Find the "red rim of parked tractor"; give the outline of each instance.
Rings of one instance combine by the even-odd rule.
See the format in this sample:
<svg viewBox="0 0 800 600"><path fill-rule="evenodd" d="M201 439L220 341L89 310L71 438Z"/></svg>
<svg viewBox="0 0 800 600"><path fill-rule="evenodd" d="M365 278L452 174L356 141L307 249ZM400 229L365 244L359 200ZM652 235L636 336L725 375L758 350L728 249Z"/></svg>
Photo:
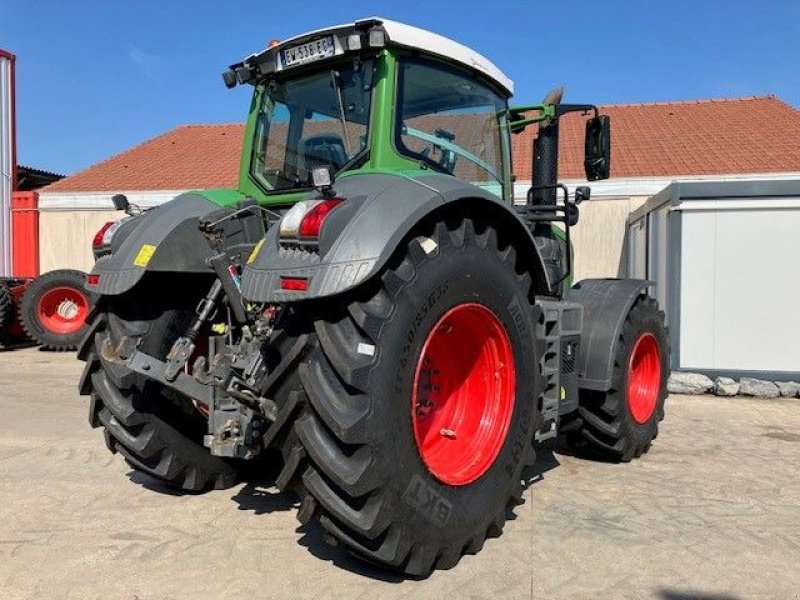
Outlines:
<svg viewBox="0 0 800 600"><path fill-rule="evenodd" d="M42 326L49 331L57 334L66 335L74 333L83 327L89 308L89 302L87 296L79 290L69 287L56 287L44 293L37 303L37 317Z"/></svg>
<svg viewBox="0 0 800 600"><path fill-rule="evenodd" d="M449 310L433 326L424 344L415 372L412 400L412 420L417 448L428 470L443 483L456 486L472 483L485 473L497 457L506 439L514 407L516 385L513 350L507 333L497 316L485 306L474 303L463 303Z"/></svg>
<svg viewBox="0 0 800 600"><path fill-rule="evenodd" d="M659 395L661 380L661 360L660 351L657 340L652 333L643 333L636 341L630 356L628 375L628 403L630 412L636 422L640 424L646 423L651 417L655 409Z"/></svg>

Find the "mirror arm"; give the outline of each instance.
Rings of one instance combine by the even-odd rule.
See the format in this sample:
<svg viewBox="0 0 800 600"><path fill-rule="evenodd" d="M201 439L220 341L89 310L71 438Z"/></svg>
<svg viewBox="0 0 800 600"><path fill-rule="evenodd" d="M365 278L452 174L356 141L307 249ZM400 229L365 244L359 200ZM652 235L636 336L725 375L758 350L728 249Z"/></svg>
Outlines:
<svg viewBox="0 0 800 600"><path fill-rule="evenodd" d="M585 114L589 112L593 112L596 118L599 114L599 110L596 105L586 104L559 104L555 106L555 116L558 118L565 114L573 112L581 112Z"/></svg>
<svg viewBox="0 0 800 600"><path fill-rule="evenodd" d="M505 123L505 127L514 133L519 133L525 129L528 125L535 123L539 123L548 119L556 118L556 107L559 105L545 105L539 104L537 105L531 105L511 107L502 111L508 116L509 120ZM537 111L540 113L532 117L524 118L514 118L520 117L522 112Z"/></svg>

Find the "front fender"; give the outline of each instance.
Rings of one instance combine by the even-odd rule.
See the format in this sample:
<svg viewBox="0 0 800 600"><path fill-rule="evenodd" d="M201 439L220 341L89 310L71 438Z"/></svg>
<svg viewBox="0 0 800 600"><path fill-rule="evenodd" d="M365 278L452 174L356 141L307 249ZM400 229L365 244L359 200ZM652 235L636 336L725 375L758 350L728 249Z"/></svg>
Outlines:
<svg viewBox="0 0 800 600"><path fill-rule="evenodd" d="M584 305L584 326L579 347L577 364L579 387L585 389L603 391L610 389L613 373L616 345L626 318L632 306L640 296L646 294L648 287L655 285L652 281L633 279L587 279L579 282L566 293L566 300Z"/></svg>
<svg viewBox="0 0 800 600"><path fill-rule="evenodd" d="M211 248L198 228L199 217L221 210L219 206L197 193L187 193L179 196L139 217L136 226L113 254L99 258L91 272L95 277L89 278L86 287L88 291L105 295L119 295L131 289L147 271L178 271L192 273L203 273L211 271L204 261L212 254Z"/></svg>
<svg viewBox="0 0 800 600"><path fill-rule="evenodd" d="M340 179L335 186L336 194L348 200L331 213L320 232L319 251L281 245L277 227L273 227L268 233L260 252L244 271L242 282L243 297L254 302L282 302L332 296L354 288L379 273L401 242L423 218L447 205L467 198L487 203L485 212L500 211L513 227L518 227L527 251L538 261L537 270L544 274L543 265L530 233L516 215L511 207L481 188L446 175L430 175L419 178L408 177L401 174L363 174ZM289 291L281 289L281 278L306 278L309 288L305 291Z"/></svg>

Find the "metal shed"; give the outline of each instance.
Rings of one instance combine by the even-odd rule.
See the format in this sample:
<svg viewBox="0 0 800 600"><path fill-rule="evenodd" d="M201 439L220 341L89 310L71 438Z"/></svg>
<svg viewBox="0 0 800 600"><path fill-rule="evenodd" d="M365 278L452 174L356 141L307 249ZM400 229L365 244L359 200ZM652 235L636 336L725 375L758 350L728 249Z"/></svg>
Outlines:
<svg viewBox="0 0 800 600"><path fill-rule="evenodd" d="M656 281L655 295L666 312L672 350L672 369L733 377L752 376L778 380L800 379L800 312L797 307L800 296L800 179L775 179L755 181L716 181L674 182L630 215L627 226L627 271L629 276Z"/></svg>

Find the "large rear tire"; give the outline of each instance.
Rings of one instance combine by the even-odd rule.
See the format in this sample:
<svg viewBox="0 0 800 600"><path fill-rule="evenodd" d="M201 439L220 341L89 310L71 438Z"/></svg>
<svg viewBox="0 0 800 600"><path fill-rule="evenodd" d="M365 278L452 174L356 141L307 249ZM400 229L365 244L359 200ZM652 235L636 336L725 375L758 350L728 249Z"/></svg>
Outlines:
<svg viewBox="0 0 800 600"><path fill-rule="evenodd" d="M669 347L663 312L659 311L657 302L648 296L642 296L634 304L627 315L616 347L611 388L606 393L581 389L579 403L580 428L572 435L573 444L605 459L626 462L647 452L658 433L658 424L664 417L664 407L667 394L667 380L669 373Z"/></svg>
<svg viewBox="0 0 800 600"><path fill-rule="evenodd" d="M86 318L92 307L90 296L84 289L85 273L70 269L63 269L45 273L32 281L22 297L19 311L21 324L26 334L40 344L45 349L59 351L74 350L88 329Z"/></svg>
<svg viewBox="0 0 800 600"><path fill-rule="evenodd" d="M419 577L436 568L452 568L464 554L479 552L486 537L500 535L509 507L521 503L523 469L533 463L532 441L538 412L538 352L535 340L530 276L518 265L515 248L500 240L494 228L477 229L470 219L435 226L424 235L414 238L375 283L352 295L308 308L314 323L305 359L298 362L299 380L306 403L285 443L286 466L278 479L279 486L296 488L302 496L299 520L318 519L328 538L335 540L360 557Z"/></svg>
<svg viewBox="0 0 800 600"><path fill-rule="evenodd" d="M87 363L82 381L81 393L91 396L90 421L93 427L103 426L108 450L121 454L132 467L173 486L192 491L229 488L238 481L236 468L224 459L211 455L203 445L203 437L207 428L206 419L193 405L191 399L167 389L155 382L111 367L105 368L99 357L100 349L107 340L115 347L123 335L139 338L139 350L163 360L174 342L187 328L194 314L194 308L204 292L201 287L184 282L179 286L174 282L170 285L144 287L126 295L106 298L92 326L96 332L79 354Z"/></svg>

